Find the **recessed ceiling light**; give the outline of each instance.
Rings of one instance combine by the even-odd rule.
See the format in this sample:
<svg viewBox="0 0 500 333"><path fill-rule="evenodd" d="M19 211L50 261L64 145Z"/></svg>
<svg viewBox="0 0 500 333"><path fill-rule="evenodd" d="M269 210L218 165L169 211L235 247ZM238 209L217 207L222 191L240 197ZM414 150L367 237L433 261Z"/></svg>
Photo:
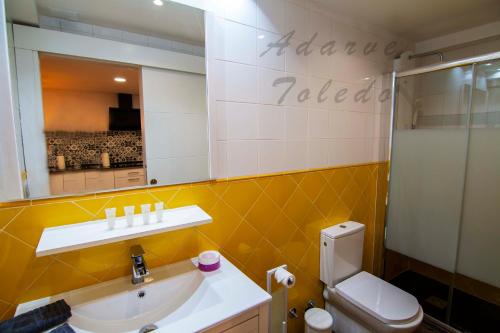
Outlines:
<svg viewBox="0 0 500 333"><path fill-rule="evenodd" d="M153 3L158 6L163 6L163 1L161 0L154 0Z"/></svg>
<svg viewBox="0 0 500 333"><path fill-rule="evenodd" d="M262 34L261 34L257 36L259 40L260 39L264 39L266 37Z"/></svg>
<svg viewBox="0 0 500 333"><path fill-rule="evenodd" d="M485 66L491 66L491 63L486 63Z"/></svg>
<svg viewBox="0 0 500 333"><path fill-rule="evenodd" d="M127 81L125 78L121 77L115 77L114 80L116 82L122 83Z"/></svg>

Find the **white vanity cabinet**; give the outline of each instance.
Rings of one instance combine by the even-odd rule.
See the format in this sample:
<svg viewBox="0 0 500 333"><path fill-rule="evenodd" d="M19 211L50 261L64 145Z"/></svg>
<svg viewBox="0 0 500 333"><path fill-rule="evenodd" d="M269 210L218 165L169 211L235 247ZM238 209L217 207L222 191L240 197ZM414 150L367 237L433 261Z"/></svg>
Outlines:
<svg viewBox="0 0 500 333"><path fill-rule="evenodd" d="M114 189L146 185L144 168L126 169L91 170L83 171L67 171L52 173L50 176L50 187L51 195L74 194L86 192L93 192Z"/></svg>
<svg viewBox="0 0 500 333"><path fill-rule="evenodd" d="M93 332L138 332L141 328L152 323L158 328L155 332L169 333L186 332L221 333L269 333L269 315L271 296L256 284L228 260L220 255L220 268L214 272L203 272L197 269L196 258L190 259L150 269L151 281L138 286L132 286L129 275L78 289L20 304L17 308L16 316L62 298L72 307L73 316L67 321L76 333ZM53 234L50 238L54 237L50 243L66 242L72 238ZM66 233L64 227L45 228L46 236L54 231ZM137 297L138 289L145 293L141 298ZM83 228L88 228L89 223L84 223ZM183 218L189 215L184 213L180 214ZM159 225L168 226L168 222ZM148 228L159 224L151 224ZM62 253L58 251L51 254ZM96 222L102 225L102 221Z"/></svg>

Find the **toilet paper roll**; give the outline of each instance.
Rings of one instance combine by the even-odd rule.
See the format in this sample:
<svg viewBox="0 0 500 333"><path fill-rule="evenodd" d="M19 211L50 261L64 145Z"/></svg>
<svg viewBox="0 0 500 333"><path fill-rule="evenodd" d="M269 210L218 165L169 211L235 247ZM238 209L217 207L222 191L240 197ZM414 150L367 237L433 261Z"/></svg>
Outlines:
<svg viewBox="0 0 500 333"><path fill-rule="evenodd" d="M275 272L274 276L275 276L276 281L281 284L287 288L291 288L295 285L296 279L294 275L288 271L282 268L278 268Z"/></svg>

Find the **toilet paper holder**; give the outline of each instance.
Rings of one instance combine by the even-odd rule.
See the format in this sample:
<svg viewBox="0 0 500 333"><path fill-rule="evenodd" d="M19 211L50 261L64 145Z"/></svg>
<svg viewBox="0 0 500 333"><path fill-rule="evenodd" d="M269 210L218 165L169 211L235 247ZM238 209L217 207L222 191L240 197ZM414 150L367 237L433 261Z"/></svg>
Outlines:
<svg viewBox="0 0 500 333"><path fill-rule="evenodd" d="M289 287L284 287L283 295L284 299L284 304L283 315L284 313L282 324L282 333L287 333L287 321L289 312L287 308L288 308L288 291ZM287 265L285 264L271 269L267 271L267 280L266 278L267 286L267 291L271 296L272 294L272 278L278 269L282 269L287 270ZM269 307L269 318L271 318L271 307ZM269 320L269 331L271 331L271 320Z"/></svg>

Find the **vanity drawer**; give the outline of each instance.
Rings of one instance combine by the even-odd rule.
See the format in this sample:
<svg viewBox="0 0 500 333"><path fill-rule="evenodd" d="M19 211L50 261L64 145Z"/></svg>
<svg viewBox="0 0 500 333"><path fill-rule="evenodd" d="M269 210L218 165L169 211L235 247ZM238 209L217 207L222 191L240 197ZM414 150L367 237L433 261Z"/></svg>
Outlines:
<svg viewBox="0 0 500 333"><path fill-rule="evenodd" d="M110 189L115 189L115 179L113 171L89 171L85 173L85 185L86 191L96 191Z"/></svg>
<svg viewBox="0 0 500 333"><path fill-rule="evenodd" d="M140 175L138 176L134 176L123 178L116 178L115 176L115 187L118 188L128 187L145 185L145 177Z"/></svg>
<svg viewBox="0 0 500 333"><path fill-rule="evenodd" d="M86 180L91 179L97 179L102 177L102 175L107 171L85 171L85 176ZM106 172L108 173L112 175L113 175L113 172L111 170L110 172Z"/></svg>
<svg viewBox="0 0 500 333"><path fill-rule="evenodd" d="M242 323L227 330L223 331L225 333L258 333L259 331L259 323L258 316L250 319Z"/></svg>
<svg viewBox="0 0 500 333"><path fill-rule="evenodd" d="M225 321L213 327L201 332L205 333L267 333L267 322L263 323L260 323L259 309L255 308L243 313L235 317ZM260 330L259 326L265 328Z"/></svg>
<svg viewBox="0 0 500 333"><path fill-rule="evenodd" d="M85 191L85 176L83 172L69 172L71 173L67 173L63 174L63 192L68 194L75 193L80 193Z"/></svg>
<svg viewBox="0 0 500 333"><path fill-rule="evenodd" d="M144 168L135 168L135 169L115 170L114 172L115 178L131 178L138 177L142 176L143 177L145 173L144 172Z"/></svg>

